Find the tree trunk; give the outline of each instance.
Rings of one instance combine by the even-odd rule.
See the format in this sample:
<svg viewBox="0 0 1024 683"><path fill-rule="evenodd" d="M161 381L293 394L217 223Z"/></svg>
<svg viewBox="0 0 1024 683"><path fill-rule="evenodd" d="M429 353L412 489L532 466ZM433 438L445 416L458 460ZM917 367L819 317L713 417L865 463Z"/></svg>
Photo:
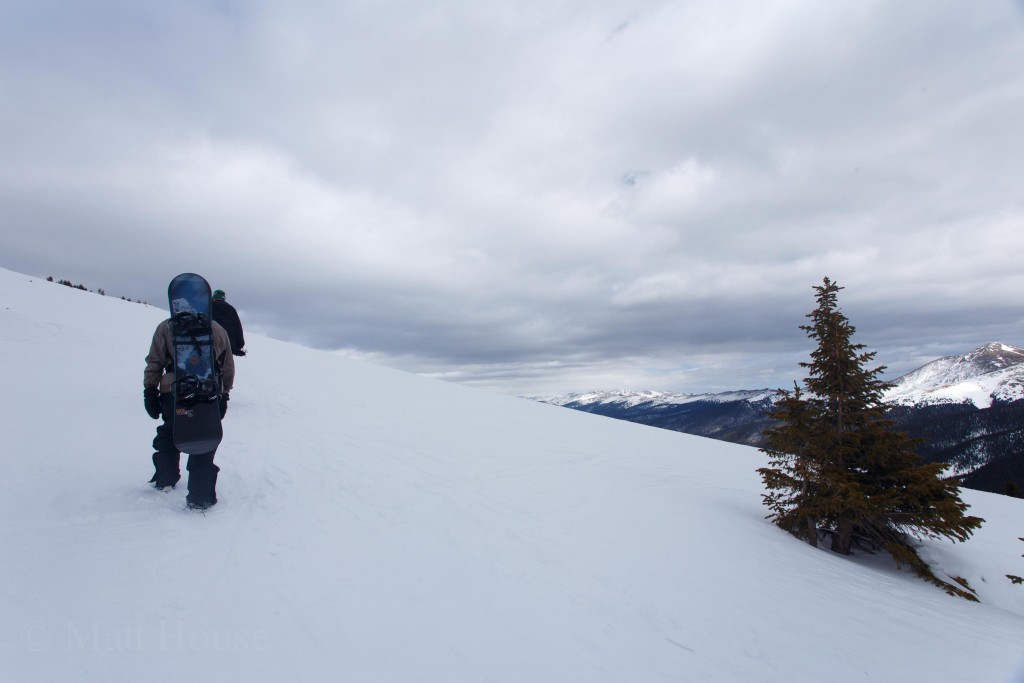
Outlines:
<svg viewBox="0 0 1024 683"><path fill-rule="evenodd" d="M806 520L806 540L811 546L817 548L818 542L817 526L816 521L813 517L807 515Z"/></svg>
<svg viewBox="0 0 1024 683"><path fill-rule="evenodd" d="M853 532L853 525L851 521L844 520L839 522L832 539L831 550L840 554L849 555L851 551Z"/></svg>

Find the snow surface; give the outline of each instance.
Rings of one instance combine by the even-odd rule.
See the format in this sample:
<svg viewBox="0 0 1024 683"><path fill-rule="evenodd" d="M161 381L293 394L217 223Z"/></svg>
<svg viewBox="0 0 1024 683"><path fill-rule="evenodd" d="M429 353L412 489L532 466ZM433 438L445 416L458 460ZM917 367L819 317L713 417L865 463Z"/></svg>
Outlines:
<svg viewBox="0 0 1024 683"><path fill-rule="evenodd" d="M221 503L204 516L184 510L184 487L166 494L147 488L154 423L142 411L141 378L151 333L165 312L0 270L0 348L5 359L0 396L3 472L0 482L0 681L298 681L423 682L498 681L563 682L752 681L1024 681L1024 591L1003 576L1024 573L1024 501L967 490L962 495L988 523L968 543L927 542L922 552L942 574L962 575L978 591L981 605L954 598L877 557L844 558L799 542L765 522L757 469L765 458L754 449L468 389L248 334L219 453Z"/></svg>

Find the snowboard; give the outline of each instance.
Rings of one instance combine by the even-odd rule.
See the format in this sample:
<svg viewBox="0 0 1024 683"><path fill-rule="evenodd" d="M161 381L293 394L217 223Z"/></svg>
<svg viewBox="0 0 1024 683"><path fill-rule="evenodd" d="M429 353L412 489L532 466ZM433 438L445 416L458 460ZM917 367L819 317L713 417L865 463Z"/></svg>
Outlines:
<svg viewBox="0 0 1024 683"><path fill-rule="evenodd" d="M222 437L220 414L220 389L215 357L211 316L212 301L210 285L200 276L193 273L184 273L174 278L167 289L171 315L170 324L173 341L175 382L173 391L174 403L173 438L176 447L185 454L208 453L218 446Z"/></svg>

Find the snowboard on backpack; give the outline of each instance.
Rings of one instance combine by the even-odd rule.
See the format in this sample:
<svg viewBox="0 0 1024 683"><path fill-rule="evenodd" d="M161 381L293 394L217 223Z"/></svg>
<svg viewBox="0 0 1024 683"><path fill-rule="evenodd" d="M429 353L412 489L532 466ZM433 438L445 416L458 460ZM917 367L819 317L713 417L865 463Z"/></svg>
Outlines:
<svg viewBox="0 0 1024 683"><path fill-rule="evenodd" d="M218 446L222 437L220 414L220 384L216 366L211 317L212 300L210 286L200 275L185 273L174 278L167 289L171 315L170 324L173 342L175 379L173 391L174 405L173 438L176 447L181 451L189 454L210 452Z"/></svg>

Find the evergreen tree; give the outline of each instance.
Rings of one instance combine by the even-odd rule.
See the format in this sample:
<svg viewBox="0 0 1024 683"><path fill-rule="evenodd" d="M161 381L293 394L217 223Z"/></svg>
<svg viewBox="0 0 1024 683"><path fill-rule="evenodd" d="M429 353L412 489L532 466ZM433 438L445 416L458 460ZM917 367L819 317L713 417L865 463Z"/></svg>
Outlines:
<svg viewBox="0 0 1024 683"><path fill-rule="evenodd" d="M904 433L893 431L891 422L885 418L882 395L889 385L879 378L885 367L866 369L876 354L853 342L855 329L838 307L837 294L843 289L826 277L821 285L815 287L817 308L808 315L811 324L800 326L817 345L811 355L811 361L799 364L808 371L804 383L806 396L795 386L793 393L784 391L772 414L779 424L765 432L767 444L762 450L770 456L770 467L759 470L769 492L763 497L774 523L815 546L819 533L831 534L831 550L849 555L854 544L887 550L900 565L909 564L920 576L952 592L974 599L970 593L936 578L915 550L911 539L943 537L964 542L984 520L967 515L956 484L939 478L945 464L922 464L914 449L917 444Z"/></svg>

